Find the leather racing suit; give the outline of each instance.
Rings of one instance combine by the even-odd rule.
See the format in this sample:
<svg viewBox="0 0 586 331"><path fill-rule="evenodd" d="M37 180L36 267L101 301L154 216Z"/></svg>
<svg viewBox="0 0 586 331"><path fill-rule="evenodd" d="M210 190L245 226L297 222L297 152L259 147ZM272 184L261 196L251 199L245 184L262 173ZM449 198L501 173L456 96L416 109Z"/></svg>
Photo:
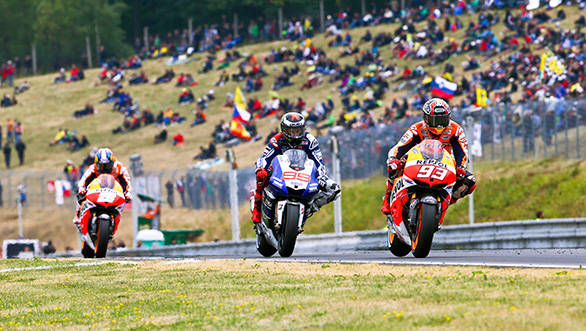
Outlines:
<svg viewBox="0 0 586 331"><path fill-rule="evenodd" d="M254 193L254 197L253 222L256 223L260 222L262 197L264 188L268 185L271 171L272 173L271 163L275 157L282 154L286 151L292 149L299 149L304 151L317 167L318 175L318 179L320 191L316 197L312 206L310 212L315 212L322 206L336 199L340 193L340 186L332 180L328 178L326 169L317 139L309 133L305 131L304 136L299 145L291 145L281 132L271 138L263 153L256 162L256 189Z"/></svg>
<svg viewBox="0 0 586 331"><path fill-rule="evenodd" d="M85 200L85 195L87 191L87 186L96 178L100 175L95 164L92 164L84 173L78 183L78 201L79 203L75 215L74 221L84 236L87 232L87 227L79 227L80 222L84 224L81 220L85 217L89 217L89 209L83 207L83 203ZM121 162L117 161L113 165L111 174L119 183L122 187L125 197L128 203L132 198L131 193L131 185L130 176L126 167ZM115 235L120 219L120 214L118 214L115 219L115 227L113 233ZM80 215L80 210L84 210Z"/></svg>
<svg viewBox="0 0 586 331"><path fill-rule="evenodd" d="M471 173L465 170L468 162L468 141L463 129L458 123L451 121L447 127L438 135L432 134L423 120L412 125L404 134L396 145L389 150L388 155L387 164L391 164L393 160L397 160L404 156L409 150L425 139L439 140L445 149L452 154L455 160L457 173L459 178L453 190L455 193L462 185L466 185L470 188L464 195L472 193L475 188L475 178ZM389 197L393 187L391 179L387 180L387 188L381 211L385 214L390 213ZM389 176L394 177L395 173L392 173L389 167ZM458 200L453 197L451 203L453 203Z"/></svg>

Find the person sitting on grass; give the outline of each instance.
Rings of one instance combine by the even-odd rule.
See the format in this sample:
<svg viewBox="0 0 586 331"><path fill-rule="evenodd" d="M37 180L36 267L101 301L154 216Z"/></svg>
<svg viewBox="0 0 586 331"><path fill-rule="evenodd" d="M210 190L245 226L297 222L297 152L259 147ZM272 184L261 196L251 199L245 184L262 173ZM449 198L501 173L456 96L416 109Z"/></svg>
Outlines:
<svg viewBox="0 0 586 331"><path fill-rule="evenodd" d="M178 101L180 105L184 105L190 103L192 103L194 100L194 96L192 91L187 89L188 88L184 88L181 93Z"/></svg>
<svg viewBox="0 0 586 331"><path fill-rule="evenodd" d="M167 130L165 129L163 129L159 134L155 135L154 139L154 143L157 144L166 141L167 137Z"/></svg>
<svg viewBox="0 0 586 331"><path fill-rule="evenodd" d="M207 117L206 113L202 110L201 109L199 110L194 111L195 115L195 118L191 125L191 127L193 127L195 126L206 122L206 117Z"/></svg>
<svg viewBox="0 0 586 331"><path fill-rule="evenodd" d="M216 147L213 141L210 141L208 146L209 147L205 148L202 146L200 146L200 153L192 158L195 160L203 160L217 158Z"/></svg>
<svg viewBox="0 0 586 331"><path fill-rule="evenodd" d="M184 137L181 133L177 133L173 138L172 143L173 146L182 146L184 143Z"/></svg>
<svg viewBox="0 0 586 331"><path fill-rule="evenodd" d="M15 95L18 94L22 93L30 89L30 85L29 85L28 81L24 81L22 84L17 87L15 87L14 93Z"/></svg>
<svg viewBox="0 0 586 331"><path fill-rule="evenodd" d="M9 107L17 104L17 100L16 100L15 96L10 97L10 96L11 95L7 94L2 99L0 102L0 106L3 107Z"/></svg>
<svg viewBox="0 0 586 331"><path fill-rule="evenodd" d="M59 72L55 78L54 79L54 84L58 84L66 81L66 77L65 70L64 68L61 68Z"/></svg>
<svg viewBox="0 0 586 331"><path fill-rule="evenodd" d="M138 75L135 73L134 73L130 76L129 83L131 85L137 85L141 84L148 83L148 78L143 70L142 72L141 70L140 75Z"/></svg>
<svg viewBox="0 0 586 331"><path fill-rule="evenodd" d="M187 73L188 74L182 73L180 73L182 74L178 77L176 87L182 87L195 86L199 85L195 81L191 74Z"/></svg>
<svg viewBox="0 0 586 331"><path fill-rule="evenodd" d="M97 112L97 111L91 104L87 103L84 108L85 109L78 110L73 112L75 113L73 114L74 118L79 118L94 114L98 113Z"/></svg>
<svg viewBox="0 0 586 331"><path fill-rule="evenodd" d="M156 79L155 84L167 83L171 81L174 78L175 74L173 70L171 69L167 70L166 70L164 74Z"/></svg>

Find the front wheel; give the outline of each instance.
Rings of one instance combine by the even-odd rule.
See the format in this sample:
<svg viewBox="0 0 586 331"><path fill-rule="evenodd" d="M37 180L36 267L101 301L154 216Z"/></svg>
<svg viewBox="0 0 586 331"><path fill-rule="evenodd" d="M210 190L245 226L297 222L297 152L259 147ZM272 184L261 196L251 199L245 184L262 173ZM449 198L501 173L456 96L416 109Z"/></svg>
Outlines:
<svg viewBox="0 0 586 331"><path fill-rule="evenodd" d="M298 233L298 223L300 215L300 209L299 205L288 204L286 207L285 216L282 223L281 228L281 234L279 238L279 252L280 256L285 257L291 256L294 250Z"/></svg>
<svg viewBox="0 0 586 331"><path fill-rule="evenodd" d="M413 254L416 258L422 258L427 257L430 251L434 234L437 229L437 217L438 210L436 205L433 205L422 203L420 207L420 215L418 224L416 237L412 244Z"/></svg>
<svg viewBox="0 0 586 331"><path fill-rule="evenodd" d="M100 219L98 223L97 236L95 243L95 258L104 258L106 255L110 234L110 220Z"/></svg>

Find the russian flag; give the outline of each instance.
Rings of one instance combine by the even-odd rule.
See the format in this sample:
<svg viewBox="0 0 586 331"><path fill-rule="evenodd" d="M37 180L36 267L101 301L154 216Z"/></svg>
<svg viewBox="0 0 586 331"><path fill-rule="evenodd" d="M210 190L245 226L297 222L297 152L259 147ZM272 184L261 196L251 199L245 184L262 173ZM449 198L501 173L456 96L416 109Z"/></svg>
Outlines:
<svg viewBox="0 0 586 331"><path fill-rule="evenodd" d="M234 103L233 120L237 120L241 121L248 124L251 118L251 114L247 111L247 108L245 100L239 87L237 87L236 90L234 98Z"/></svg>
<svg viewBox="0 0 586 331"><path fill-rule="evenodd" d="M442 77L437 76L431 83L432 91L432 95L445 99L452 99L455 94L457 90L457 84L449 81Z"/></svg>

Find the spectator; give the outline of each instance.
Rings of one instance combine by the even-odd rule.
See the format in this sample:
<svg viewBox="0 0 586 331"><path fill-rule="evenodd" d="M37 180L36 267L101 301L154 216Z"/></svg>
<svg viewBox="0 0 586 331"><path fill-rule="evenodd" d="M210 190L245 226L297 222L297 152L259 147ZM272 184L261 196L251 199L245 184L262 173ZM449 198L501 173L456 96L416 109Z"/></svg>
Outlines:
<svg viewBox="0 0 586 331"><path fill-rule="evenodd" d="M7 138L7 142L12 142L13 138L14 125L15 125L13 121L9 119L7 119L6 126Z"/></svg>
<svg viewBox="0 0 586 331"><path fill-rule="evenodd" d="M206 117L207 117L206 113L202 110L199 110L195 111L195 118L191 125L191 127L193 127L195 126L206 122Z"/></svg>
<svg viewBox="0 0 586 331"><path fill-rule="evenodd" d="M186 88L184 88L181 93L178 101L180 105L184 105L190 103L192 103L194 100L194 96L191 90L189 90Z"/></svg>
<svg viewBox="0 0 586 331"><path fill-rule="evenodd" d="M7 63L6 67L7 77L8 83L10 87L13 87L14 83L14 78L16 71L16 69L11 60L8 60Z"/></svg>
<svg viewBox="0 0 586 331"><path fill-rule="evenodd" d="M167 137L167 130L164 128L159 134L155 135L154 139L154 143L157 144L166 141Z"/></svg>
<svg viewBox="0 0 586 331"><path fill-rule="evenodd" d="M65 68L60 68L60 70L56 77L54 79L54 84L58 84L66 81L66 79Z"/></svg>
<svg viewBox="0 0 586 331"><path fill-rule="evenodd" d="M173 208L174 208L174 195L173 184L169 179L165 185L165 187L167 191L167 201L170 207Z"/></svg>
<svg viewBox="0 0 586 331"><path fill-rule="evenodd" d="M18 94L22 93L30 89L30 84L27 82L29 81L25 81L19 86L15 87L14 93L15 95Z"/></svg>
<svg viewBox="0 0 586 331"><path fill-rule="evenodd" d="M213 141L210 141L210 142L207 148L205 148L202 146L200 146L200 153L194 157L194 160L198 159L201 160L216 158L216 147Z"/></svg>
<svg viewBox="0 0 586 331"><path fill-rule="evenodd" d="M21 140L17 140L16 144L15 145L15 149L16 149L19 160L19 165L22 166L24 162L24 155L26 147L25 143Z"/></svg>
<svg viewBox="0 0 586 331"><path fill-rule="evenodd" d="M45 246L43 246L42 250L44 255L47 256L47 255L54 254L56 251L56 249L51 240L49 240Z"/></svg>
<svg viewBox="0 0 586 331"><path fill-rule="evenodd" d="M12 97L8 94L6 94L2 99L0 102L0 106L5 107L9 107L17 104L18 103L15 96L12 96Z"/></svg>
<svg viewBox="0 0 586 331"><path fill-rule="evenodd" d="M148 77L147 77L145 72L141 70L140 75L135 74L137 73L132 73L129 80L129 84L132 85L136 85L141 84L148 83Z"/></svg>
<svg viewBox="0 0 586 331"><path fill-rule="evenodd" d="M85 109L78 110L73 112L75 113L73 114L74 118L79 118L91 115L97 113L97 111L94 107L94 106L89 103L87 103L84 108Z"/></svg>
<svg viewBox="0 0 586 331"><path fill-rule="evenodd" d="M12 149L10 143L7 141L4 146L3 149L4 156L5 160L6 168L10 168L11 155Z"/></svg>
<svg viewBox="0 0 586 331"><path fill-rule="evenodd" d="M175 146L180 146L184 144L184 137L181 133L177 133L173 138L172 145Z"/></svg>
<svg viewBox="0 0 586 331"><path fill-rule="evenodd" d="M182 176L181 178L176 181L176 188L181 198L183 208L184 207L186 207L185 192L184 177Z"/></svg>

